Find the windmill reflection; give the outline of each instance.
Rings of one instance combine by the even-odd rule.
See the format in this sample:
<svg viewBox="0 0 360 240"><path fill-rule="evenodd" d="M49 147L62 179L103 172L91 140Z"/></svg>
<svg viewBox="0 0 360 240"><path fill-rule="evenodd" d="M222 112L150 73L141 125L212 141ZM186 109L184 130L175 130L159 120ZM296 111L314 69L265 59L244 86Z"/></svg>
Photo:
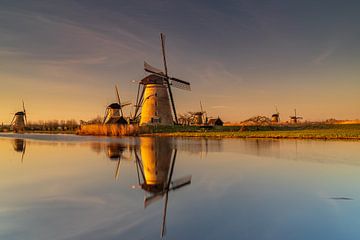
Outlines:
<svg viewBox="0 0 360 240"><path fill-rule="evenodd" d="M145 208L155 201L162 199L164 200L163 215L161 231L161 238L165 235L166 228L165 227L169 192L175 190L179 189L187 185L191 184L191 176L187 176L176 180L172 180L177 153L177 149L172 149L169 139L163 138L140 138L140 151L141 159L138 153L134 151L136 159L136 167L139 186L147 193L144 202L144 206Z"/></svg>
<svg viewBox="0 0 360 240"><path fill-rule="evenodd" d="M14 139L13 143L13 147L15 151L20 153L22 154L21 158L21 162L23 162L24 154L25 156L26 147L26 143L25 139Z"/></svg>
<svg viewBox="0 0 360 240"><path fill-rule="evenodd" d="M127 157L123 156L124 151L127 149L127 145L119 143L109 143L106 147L106 154L107 156L110 160L117 161L117 164L115 172L115 179L118 179L120 171L120 164L122 159L128 159Z"/></svg>

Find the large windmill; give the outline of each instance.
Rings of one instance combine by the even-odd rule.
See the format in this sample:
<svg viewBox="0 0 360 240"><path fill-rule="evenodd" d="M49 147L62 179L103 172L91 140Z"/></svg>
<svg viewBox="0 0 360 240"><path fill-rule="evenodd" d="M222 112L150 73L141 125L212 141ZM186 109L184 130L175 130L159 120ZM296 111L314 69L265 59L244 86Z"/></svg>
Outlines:
<svg viewBox="0 0 360 240"><path fill-rule="evenodd" d="M168 75L168 71L167 66L165 50L165 35L161 33L160 36L161 40L162 54L164 67L164 71L156 68L144 62L144 70L150 74L140 81L139 83L137 96L135 113L133 117L134 120L140 119L140 125L172 125L173 123L178 124L178 120L172 89L174 87L186 90L190 90L190 83ZM140 110L141 107L141 114Z"/></svg>
<svg viewBox="0 0 360 240"><path fill-rule="evenodd" d="M127 124L127 122L125 118L124 117L123 111L123 107L130 105L132 103L127 102L125 103L121 103L120 98L119 92L117 86L115 86L116 97L117 97L118 102L113 103L111 104L106 108L103 123L106 124Z"/></svg>
<svg viewBox="0 0 360 240"><path fill-rule="evenodd" d="M154 138L142 138L140 144L141 159L136 151L134 151L136 160L136 165L138 181L139 186L147 193L144 202L144 207L146 208L152 203L163 198L164 201L162 223L161 228L161 237L165 236L166 228L166 220L168 203L169 193L185 186L191 184L191 176L186 176L176 180L172 180L177 152L177 150L171 147L168 139Z"/></svg>
<svg viewBox="0 0 360 240"><path fill-rule="evenodd" d="M23 111L20 111L15 113L13 118L10 124L10 125L13 129L14 132L23 132L25 129L26 124L27 126L27 116L25 108L24 101L22 101L23 109Z"/></svg>
<svg viewBox="0 0 360 240"><path fill-rule="evenodd" d="M303 119L303 117L297 116L297 113L295 108L294 111L294 116L290 116L290 122L293 123L298 123L298 119L299 120Z"/></svg>

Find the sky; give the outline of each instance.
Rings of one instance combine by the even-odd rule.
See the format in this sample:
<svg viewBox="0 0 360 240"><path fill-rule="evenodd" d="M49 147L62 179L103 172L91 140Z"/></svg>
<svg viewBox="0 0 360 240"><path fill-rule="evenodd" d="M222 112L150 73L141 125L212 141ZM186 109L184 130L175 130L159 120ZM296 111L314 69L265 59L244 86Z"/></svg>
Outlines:
<svg viewBox="0 0 360 240"><path fill-rule="evenodd" d="M307 120L342 119L360 119L360 1L305 0L301 1L287 0L272 0L176 1L142 0L132 1L110 0L36 1L0 0L0 122L9 123L15 112L21 110L21 100L24 99L29 120L77 119L88 120L98 115L102 116L107 105L116 100L114 86L118 84L122 100L135 102L138 82L146 75L143 69L144 60L161 69L160 31L166 35L166 47L169 75L191 82L192 92L173 89L178 113L200 110L200 100L209 116L220 117L225 121L238 122L257 115L271 116L277 106L283 121L293 114L294 109ZM126 109L126 113L135 112L131 107Z"/></svg>

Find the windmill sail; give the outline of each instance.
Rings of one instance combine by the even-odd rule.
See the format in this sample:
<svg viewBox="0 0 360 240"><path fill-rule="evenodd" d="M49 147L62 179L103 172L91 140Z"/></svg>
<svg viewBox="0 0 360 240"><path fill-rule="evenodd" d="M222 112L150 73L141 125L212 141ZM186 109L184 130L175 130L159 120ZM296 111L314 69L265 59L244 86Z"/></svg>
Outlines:
<svg viewBox="0 0 360 240"><path fill-rule="evenodd" d="M165 74L162 72L163 71L152 66L146 62L144 60L144 70L150 73L158 74L163 76Z"/></svg>
<svg viewBox="0 0 360 240"><path fill-rule="evenodd" d="M174 87L185 90L191 91L190 83L186 81L171 77L170 79L171 81L171 85Z"/></svg>

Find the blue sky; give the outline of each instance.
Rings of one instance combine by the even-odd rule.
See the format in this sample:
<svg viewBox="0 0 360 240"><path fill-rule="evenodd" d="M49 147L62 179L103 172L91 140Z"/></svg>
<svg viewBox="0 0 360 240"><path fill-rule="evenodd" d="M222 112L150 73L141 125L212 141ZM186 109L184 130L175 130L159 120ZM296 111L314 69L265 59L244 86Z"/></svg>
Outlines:
<svg viewBox="0 0 360 240"><path fill-rule="evenodd" d="M21 99L25 100L30 119L87 119L103 114L105 106L114 100L114 84L118 84L123 99L135 101L137 85L133 83L146 75L142 68L144 60L158 67L162 67L159 37L159 32L165 32L169 70L172 75L191 82L193 91L174 90L179 113L198 109L200 99L211 117L219 115L227 121L240 121L255 115L271 115L276 105L285 120L295 109L308 120L315 120L331 118L346 119L360 118L360 68L360 49L358 45L360 41L360 3L356 1L198 1L13 1L1 0L0 5L0 71L1 95L0 122L8 122L21 105Z"/></svg>

